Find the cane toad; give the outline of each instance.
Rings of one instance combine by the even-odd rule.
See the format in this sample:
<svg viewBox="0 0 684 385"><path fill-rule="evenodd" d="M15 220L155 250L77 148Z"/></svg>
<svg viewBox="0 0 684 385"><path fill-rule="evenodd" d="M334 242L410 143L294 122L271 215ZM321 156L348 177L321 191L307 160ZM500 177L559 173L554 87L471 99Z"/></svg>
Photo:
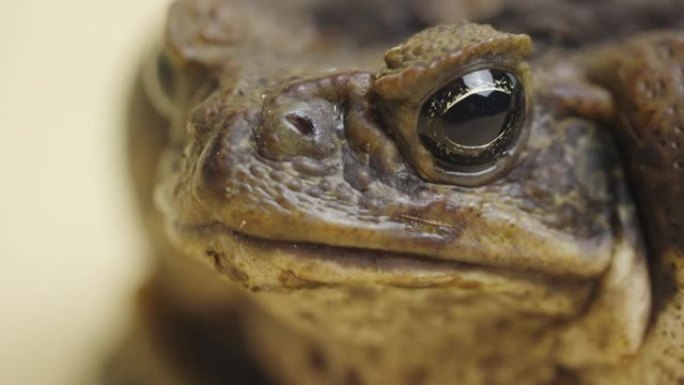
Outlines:
<svg viewBox="0 0 684 385"><path fill-rule="evenodd" d="M684 158L684 35L675 31L629 36L634 28L607 30L592 43L583 32L560 40L538 27L528 30L540 41L536 52L530 37L459 19L505 20L501 2L466 2L452 14L413 11L431 9L447 2L376 2L392 12L373 13L375 3L352 2L337 13L330 3L303 0L288 4L239 1L183 0L172 5L161 52L144 69L142 98L135 99L131 133L132 164L146 224L157 250L159 269L141 298L141 315L151 336L147 354L176 359L155 358L160 373L168 369L179 383L239 383L245 371L257 376L244 382L268 381L285 384L684 384L684 263L682 257ZM255 366L237 364L230 342L235 334ZM369 10L350 23L361 6ZM525 23L510 28L525 31Z"/></svg>

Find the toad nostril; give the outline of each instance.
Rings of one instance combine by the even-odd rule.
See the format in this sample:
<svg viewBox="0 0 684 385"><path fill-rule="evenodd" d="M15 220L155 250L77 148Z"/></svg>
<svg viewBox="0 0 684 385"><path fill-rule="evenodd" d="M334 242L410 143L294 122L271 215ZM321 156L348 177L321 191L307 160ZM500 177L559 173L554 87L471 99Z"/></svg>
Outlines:
<svg viewBox="0 0 684 385"><path fill-rule="evenodd" d="M338 113L335 105L325 99L318 99L302 101L289 99L282 95L280 99L269 101L263 108L262 122L255 131L259 151L262 155L275 160L283 160L295 157L302 156L318 159L322 159L330 156L338 150L337 128L340 126L342 117Z"/></svg>
<svg viewBox="0 0 684 385"><path fill-rule="evenodd" d="M315 128L313 123L310 118L295 113L291 113L286 116L286 120L301 134L307 136L313 136L315 133Z"/></svg>

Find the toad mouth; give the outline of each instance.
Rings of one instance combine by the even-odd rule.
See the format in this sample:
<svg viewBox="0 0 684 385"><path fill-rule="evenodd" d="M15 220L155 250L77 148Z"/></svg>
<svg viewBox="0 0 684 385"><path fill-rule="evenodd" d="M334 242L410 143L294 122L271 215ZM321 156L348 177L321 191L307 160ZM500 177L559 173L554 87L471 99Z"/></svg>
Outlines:
<svg viewBox="0 0 684 385"><path fill-rule="evenodd" d="M494 292L505 292L523 297L532 292L544 291L544 296L569 293L593 281L597 277L566 276L560 277L541 272L514 269L507 267L482 265L468 262L441 260L428 255L418 255L384 250L344 247L315 243L272 240L247 234L221 223L216 222L211 224L197 225L174 225L175 234L183 240L181 248L194 255L201 249L199 257L210 264L220 273L254 290L271 289L304 289L339 285L376 284L415 289L439 288L443 289L454 288L465 290L484 290ZM182 245L190 246L187 250Z"/></svg>

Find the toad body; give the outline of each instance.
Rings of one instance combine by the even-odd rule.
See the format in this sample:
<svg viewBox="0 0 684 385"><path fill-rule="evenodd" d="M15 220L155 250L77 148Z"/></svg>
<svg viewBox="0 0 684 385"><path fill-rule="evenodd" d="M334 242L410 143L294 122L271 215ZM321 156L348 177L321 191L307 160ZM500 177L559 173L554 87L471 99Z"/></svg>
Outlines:
<svg viewBox="0 0 684 385"><path fill-rule="evenodd" d="M542 31L533 24L517 23L510 28L541 34L536 52L528 35L498 31L489 25L458 21L462 18L501 20L519 7L502 14L499 2L461 3L447 14L425 10L445 8L447 2L433 1L419 6L401 3L385 19L359 3L342 6L306 0L290 4L207 0L186 0L171 7L162 51L143 70L141 89L132 102L130 133L132 167L145 223L156 250L157 268L139 298L139 326L115 365L114 382L137 378L156 384L468 384L684 384L684 262L682 258L684 215L684 35L675 31L632 35L639 23L631 22L587 39L583 31L558 38L558 30Z"/></svg>

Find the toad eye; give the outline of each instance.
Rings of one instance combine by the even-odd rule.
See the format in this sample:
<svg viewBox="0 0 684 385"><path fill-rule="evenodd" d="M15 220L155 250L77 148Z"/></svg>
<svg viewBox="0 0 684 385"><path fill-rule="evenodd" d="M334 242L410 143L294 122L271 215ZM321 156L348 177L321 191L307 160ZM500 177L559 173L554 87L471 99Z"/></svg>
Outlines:
<svg viewBox="0 0 684 385"><path fill-rule="evenodd" d="M497 69L480 69L461 76L450 82L427 97L420 110L417 125L417 130L421 143L432 155L436 165L446 171L462 175L463 185L476 185L492 178L510 167L506 164L513 161L513 156L525 124L525 98L522 83L513 73Z"/></svg>

